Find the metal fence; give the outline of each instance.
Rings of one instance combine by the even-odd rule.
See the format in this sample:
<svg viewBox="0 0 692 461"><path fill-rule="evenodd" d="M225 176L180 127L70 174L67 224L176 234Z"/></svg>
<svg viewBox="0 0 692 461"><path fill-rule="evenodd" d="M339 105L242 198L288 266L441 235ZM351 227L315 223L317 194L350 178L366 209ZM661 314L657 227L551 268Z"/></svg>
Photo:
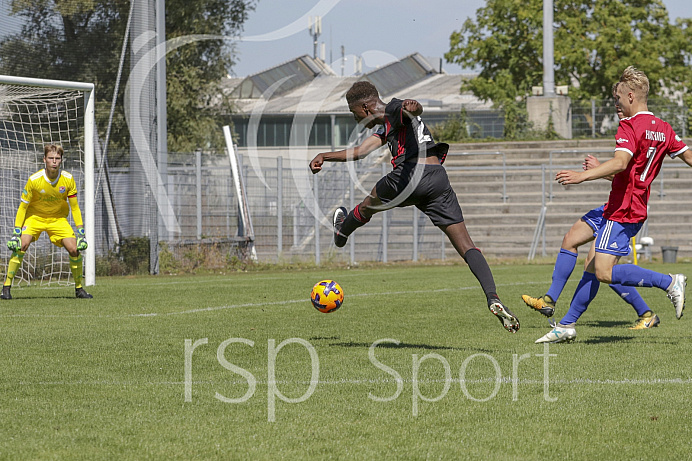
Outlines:
<svg viewBox="0 0 692 461"><path fill-rule="evenodd" d="M331 215L336 207L344 206L351 210L372 188L377 180L389 171L389 156L384 149L358 162L328 163L320 174L312 175L306 166L314 154L331 147L310 146L297 148L263 148L257 153L247 153L240 160L254 232L254 243L258 260L267 262L340 260L348 262L414 260L422 258L441 259L452 249L441 232L415 208L395 209L376 214L367 226L353 235L344 249L337 249L332 242ZM145 238L160 248L172 249L177 258L199 246L221 249L230 259L244 236L228 156L224 153L169 153L166 177L162 179L172 216L164 216L150 187L134 187L147 181L138 170L130 165L131 157L126 153L109 153L111 164L107 175L113 212L109 212L105 198L106 192L97 186L95 250L101 256L116 252L124 240ZM584 102L574 101L572 108L574 137L611 138L618 126L612 100ZM447 163L447 170L482 171L501 191L501 203L509 207L511 176L523 168L508 161L508 154L501 152L472 152L473 156L485 156L488 161L462 167ZM652 101L650 109L671 123L677 133L687 136L687 111L685 107ZM542 227L533 237L526 236L526 252L537 253L539 240L545 248L545 231ZM539 174L529 182L543 184L549 201L553 196L553 181L541 179ZM553 154L567 151L552 151L547 159L547 172L554 170ZM544 226L547 211L545 205L537 227ZM663 197L663 180L654 185ZM451 159L465 153L450 153ZM498 113L491 119L498 122ZM175 228L167 226L172 220ZM541 206L539 198L535 204Z"/></svg>
<svg viewBox="0 0 692 461"><path fill-rule="evenodd" d="M614 136L617 130L619 120L616 113L613 99L603 100L592 99L584 101L572 100L572 133L575 138L597 138ZM686 106L673 104L666 100L650 99L648 103L649 110L659 117L671 124L676 133L682 137L686 137L688 132L688 110Z"/></svg>
<svg viewBox="0 0 692 461"><path fill-rule="evenodd" d="M397 208L376 214L367 225L353 234L345 248L338 248L333 244L331 217L336 207L341 206L351 209L373 188L376 181L391 169L388 155L375 153L360 162L328 163L320 174L312 175L307 168L309 153L303 152L285 157L259 157L239 156L254 232L254 243L258 260L267 263L303 261L320 264L337 261L354 264L367 261L416 261L424 259L443 259L455 251L442 232L431 224L428 218L414 207ZM160 248L173 253L174 258L199 258L193 265L225 266L237 253L240 233L239 208L227 155L206 153L172 154L168 166L167 191L180 232L174 233L144 231L144 236L157 235ZM491 189L495 191L490 199L496 207L492 229L507 228L512 233L518 219L536 219L532 210L520 218L515 208L535 204L534 210L542 210L534 232L513 233L513 245L521 248L524 255L546 254L546 221L552 213L566 211L560 206L549 208L548 204L556 194L563 198L566 190L552 191L552 178L556 169L566 167L575 168L575 164L565 164L566 154L573 153L573 159L582 158L582 151L553 151L546 154L545 163L536 165L507 164L508 155L503 152L486 152L481 158L487 159L487 163L460 166L453 160L464 158L465 153L450 153L449 173L475 175L474 181L492 181ZM478 206L473 190L463 191L461 186L457 192L471 227L476 225L471 234L483 243L492 256L507 257L492 243L496 237L479 233L487 221L488 206ZM111 167L110 175L116 211L124 237L128 238L127 208L136 202L128 198L129 168ZM678 189L682 186L672 183L687 176L681 165L667 165L653 188L652 200L661 200L672 186ZM112 250L105 236L97 236L95 245L101 256ZM140 198L141 213L148 213L151 208L146 204L151 198L149 193ZM533 198L527 199L526 184L536 184L529 192ZM584 189L573 189L583 194Z"/></svg>
<svg viewBox="0 0 692 461"><path fill-rule="evenodd" d="M254 244L259 261L268 262L299 260L320 263L326 260L365 261L417 260L424 253L431 253L435 259L444 258L444 236L415 208L390 210L376 215L368 226L369 232L353 236L345 249L338 249L333 245L331 217L337 206L344 206L351 209L371 191L376 181L391 169L388 156L372 154L364 162L328 163L320 174L312 175L307 167L308 161L281 157L249 159L240 155L241 165L254 232ZM123 239L158 235L160 243L167 248L186 248L192 243L222 247L224 251L230 251L224 244L238 240L240 227L238 201L234 191L229 161L226 155L202 153L172 155L168 165L167 192L181 232L167 234L159 229L156 234L150 229L132 229L127 222L133 211L127 209L137 202L142 209L136 213L149 213L153 199L150 191L134 200L128 190L130 171L126 166L111 167L109 174L118 224ZM96 251L102 256L115 249L104 224L97 239ZM98 207L97 213L103 211L105 207ZM104 223L108 220L103 217L98 222Z"/></svg>

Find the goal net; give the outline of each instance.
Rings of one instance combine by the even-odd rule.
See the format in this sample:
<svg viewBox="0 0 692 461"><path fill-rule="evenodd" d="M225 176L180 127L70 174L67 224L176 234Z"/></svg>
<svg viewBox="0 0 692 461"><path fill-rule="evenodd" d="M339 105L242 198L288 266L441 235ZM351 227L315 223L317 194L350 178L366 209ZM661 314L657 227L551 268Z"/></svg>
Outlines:
<svg viewBox="0 0 692 461"><path fill-rule="evenodd" d="M5 244L11 235L22 191L30 175L44 168L43 160L44 146L48 144L60 145L64 148L63 168L74 176L78 190L78 199L84 222L87 238L94 237L93 165L94 137L93 84L88 84L4 76L0 76L0 250L3 280L6 276L7 264L11 255ZM52 244L45 232L37 241L32 243L24 258L21 268L15 275L13 284L68 285L72 283L67 251ZM93 285L95 277L94 250L88 249L84 254L85 285ZM74 227L71 214L68 219Z"/></svg>

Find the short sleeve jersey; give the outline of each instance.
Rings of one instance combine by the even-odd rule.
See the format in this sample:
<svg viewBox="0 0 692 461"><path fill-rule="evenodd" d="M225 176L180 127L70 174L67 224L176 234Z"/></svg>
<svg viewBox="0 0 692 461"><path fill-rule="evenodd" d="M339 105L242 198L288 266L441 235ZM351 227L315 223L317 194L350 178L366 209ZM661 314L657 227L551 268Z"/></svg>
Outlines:
<svg viewBox="0 0 692 461"><path fill-rule="evenodd" d="M419 152L419 143L425 145L425 156L435 155L440 159L440 163L444 162L449 148L448 144L434 142L432 135L419 116L411 118L404 113L402 106L403 100L394 98L387 105L385 109L385 123L373 135L385 140L388 144L392 157L391 163L395 167L407 160L418 158Z"/></svg>
<svg viewBox="0 0 692 461"><path fill-rule="evenodd" d="M59 175L53 182L49 181L44 169L32 174L21 193L21 201L28 204L27 216L38 216L44 218L66 218L69 213L68 197L72 197L77 195L77 190L75 181L72 175L65 171L61 171Z"/></svg>
<svg viewBox="0 0 692 461"><path fill-rule="evenodd" d="M632 157L626 169L614 176L610 196L604 210L604 218L621 223L636 223L643 222L647 217L647 207L651 184L660 171L666 154L673 158L682 153L688 148L675 133L668 123L656 117L650 112L639 112L633 116L621 120L616 135L616 150L625 151Z"/></svg>

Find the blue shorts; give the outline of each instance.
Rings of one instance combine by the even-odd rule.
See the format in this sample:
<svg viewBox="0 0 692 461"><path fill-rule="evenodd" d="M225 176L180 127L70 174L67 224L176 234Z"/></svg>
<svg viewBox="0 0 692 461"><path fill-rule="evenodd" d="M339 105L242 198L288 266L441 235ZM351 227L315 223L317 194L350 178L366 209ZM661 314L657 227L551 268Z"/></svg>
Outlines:
<svg viewBox="0 0 692 461"><path fill-rule="evenodd" d="M595 235L595 251L599 253L605 253L617 256L627 256L630 252L630 240L638 233L644 222L636 223L621 223L603 219L601 225Z"/></svg>
<svg viewBox="0 0 692 461"><path fill-rule="evenodd" d="M596 235L596 231L600 228L603 218L604 205L601 206L590 211L585 214L580 218L584 221L592 228L594 232L594 236Z"/></svg>

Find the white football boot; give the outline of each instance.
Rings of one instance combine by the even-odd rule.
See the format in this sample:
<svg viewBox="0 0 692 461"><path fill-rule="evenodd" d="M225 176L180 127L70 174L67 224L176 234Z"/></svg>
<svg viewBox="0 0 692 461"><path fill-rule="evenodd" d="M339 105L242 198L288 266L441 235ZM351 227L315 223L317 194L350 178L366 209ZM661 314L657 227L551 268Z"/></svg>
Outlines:
<svg viewBox="0 0 692 461"><path fill-rule="evenodd" d="M685 290L687 277L682 274L670 274L672 278L672 281L670 285L667 289L667 295L675 307L676 317L678 320L682 317L685 304Z"/></svg>
<svg viewBox="0 0 692 461"><path fill-rule="evenodd" d="M574 340L577 336L575 327L565 326L551 322L551 326L554 328L548 333L542 337L535 341L535 343L551 343L570 342Z"/></svg>

